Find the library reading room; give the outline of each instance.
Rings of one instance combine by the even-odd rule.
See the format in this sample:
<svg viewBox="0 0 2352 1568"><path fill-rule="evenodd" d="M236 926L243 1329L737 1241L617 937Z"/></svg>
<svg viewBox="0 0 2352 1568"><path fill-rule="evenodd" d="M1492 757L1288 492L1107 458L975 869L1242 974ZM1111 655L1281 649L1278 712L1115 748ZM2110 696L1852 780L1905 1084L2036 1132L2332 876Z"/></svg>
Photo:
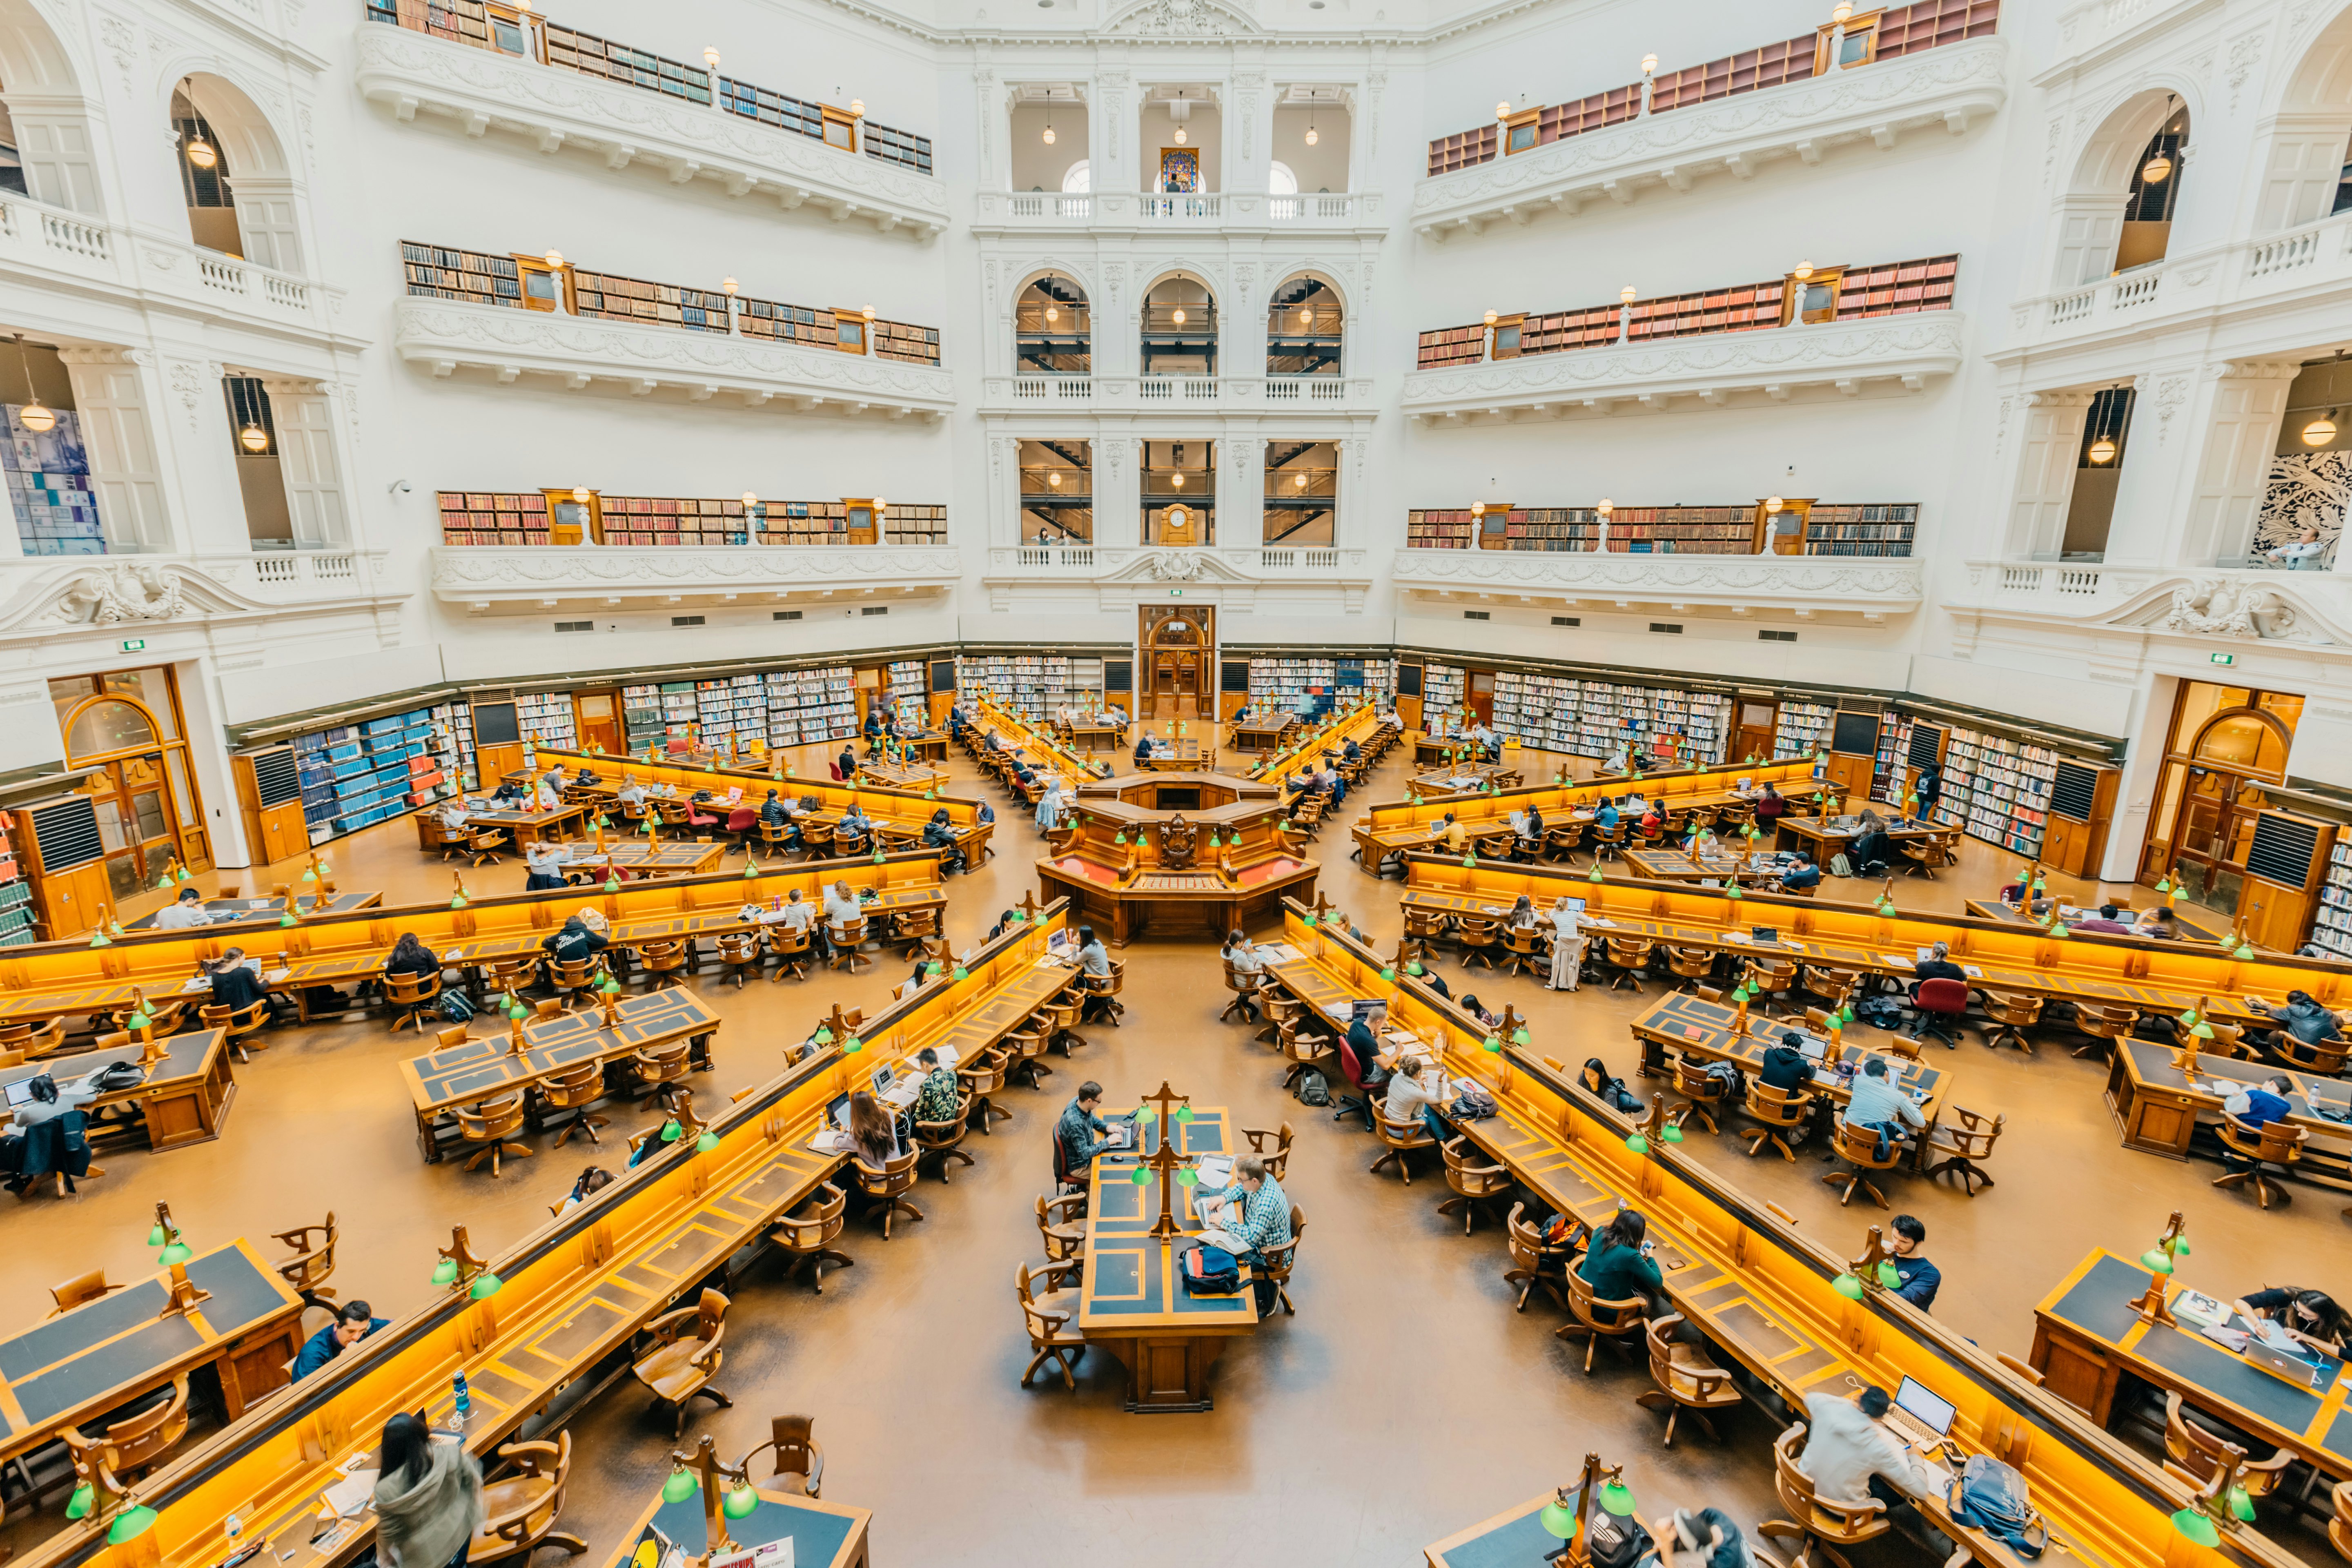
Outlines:
<svg viewBox="0 0 2352 1568"><path fill-rule="evenodd" d="M2352 1568L2352 0L0 0L0 1555L11 1568L1019 1568L1061 1561L1149 1568Z"/></svg>

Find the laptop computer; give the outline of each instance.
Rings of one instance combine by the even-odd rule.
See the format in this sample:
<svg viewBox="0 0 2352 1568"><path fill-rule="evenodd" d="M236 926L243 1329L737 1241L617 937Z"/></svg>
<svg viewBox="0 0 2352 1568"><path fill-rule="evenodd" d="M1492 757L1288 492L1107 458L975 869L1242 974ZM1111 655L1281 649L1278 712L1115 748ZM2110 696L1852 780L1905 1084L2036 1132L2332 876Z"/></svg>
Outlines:
<svg viewBox="0 0 2352 1568"><path fill-rule="evenodd" d="M5 1085L5 1101L10 1108L16 1108L32 1102L34 1097L31 1088L32 1077Z"/></svg>
<svg viewBox="0 0 2352 1568"><path fill-rule="evenodd" d="M1887 1425L1915 1445L1929 1447L1938 1445L1948 1436L1956 1414L1954 1405L1907 1374L1901 1383L1886 1418Z"/></svg>
<svg viewBox="0 0 2352 1568"><path fill-rule="evenodd" d="M2257 1334L2250 1338L2244 1353L2247 1360L2300 1386L2325 1390L2332 1363L2301 1350L2279 1345Z"/></svg>
<svg viewBox="0 0 2352 1568"><path fill-rule="evenodd" d="M1777 943L1778 938L1777 928L1760 925L1751 927L1751 941L1758 943Z"/></svg>
<svg viewBox="0 0 2352 1568"><path fill-rule="evenodd" d="M835 1128L845 1131L848 1127L851 1100L849 1095L844 1094L835 1098L827 1106L825 1120L827 1124Z"/></svg>

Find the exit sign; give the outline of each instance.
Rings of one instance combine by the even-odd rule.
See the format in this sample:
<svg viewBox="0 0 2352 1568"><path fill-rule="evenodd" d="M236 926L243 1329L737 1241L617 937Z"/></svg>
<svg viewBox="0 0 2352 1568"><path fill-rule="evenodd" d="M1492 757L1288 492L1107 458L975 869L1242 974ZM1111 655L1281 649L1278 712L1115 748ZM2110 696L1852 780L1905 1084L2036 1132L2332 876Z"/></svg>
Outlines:
<svg viewBox="0 0 2352 1568"><path fill-rule="evenodd" d="M2234 666L2234 655L2230 653L2214 653L2210 656L2210 663L2220 666Z"/></svg>
<svg viewBox="0 0 2352 1568"><path fill-rule="evenodd" d="M127 653L142 652L146 647L145 639L125 639L121 642L121 651Z"/></svg>

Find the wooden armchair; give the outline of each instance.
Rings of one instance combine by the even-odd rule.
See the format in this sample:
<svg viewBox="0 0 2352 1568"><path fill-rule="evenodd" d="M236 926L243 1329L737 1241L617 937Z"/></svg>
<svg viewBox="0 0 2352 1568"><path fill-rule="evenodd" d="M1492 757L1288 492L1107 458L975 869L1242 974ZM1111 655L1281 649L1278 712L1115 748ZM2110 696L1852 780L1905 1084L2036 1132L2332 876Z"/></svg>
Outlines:
<svg viewBox="0 0 2352 1568"><path fill-rule="evenodd" d="M2327 1528L2330 1542L2347 1562L2352 1562L2352 1480L2336 1483L2332 1492L2333 1512Z"/></svg>
<svg viewBox="0 0 2352 1568"><path fill-rule="evenodd" d="M64 1054L67 1037L66 1019L61 1016L47 1020L28 1020L0 1027L0 1051L15 1057L18 1065L25 1061L37 1061Z"/></svg>
<svg viewBox="0 0 2352 1568"><path fill-rule="evenodd" d="M781 983L789 975L797 980L804 980L807 976L813 945L812 938L807 931L796 931L781 923L765 929L769 951L777 958L777 966L772 977L772 983Z"/></svg>
<svg viewBox="0 0 2352 1568"><path fill-rule="evenodd" d="M469 1565L520 1555L526 1563L541 1545L560 1546L573 1557L587 1552L587 1543L578 1535L555 1529L563 1503L572 1459L572 1434L566 1429L553 1441L521 1441L506 1443L496 1455L500 1468L482 1484L483 1521L476 1530L467 1552Z"/></svg>
<svg viewBox="0 0 2352 1568"><path fill-rule="evenodd" d="M1404 938L1426 945L1443 937L1448 930L1448 918L1440 912L1419 910L1408 907L1404 910Z"/></svg>
<svg viewBox="0 0 2352 1568"><path fill-rule="evenodd" d="M870 964L873 961L857 951L859 947L868 937L868 922L862 914L857 918L830 927L828 936L832 950L832 968L846 968L854 976L860 963Z"/></svg>
<svg viewBox="0 0 2352 1568"><path fill-rule="evenodd" d="M683 940L646 941L638 949L641 965L651 990L684 984L690 955L687 942Z"/></svg>
<svg viewBox="0 0 2352 1568"><path fill-rule="evenodd" d="M919 1161L936 1159L938 1175L943 1185L949 1183L949 1162L958 1161L968 1166L975 1164L973 1156L959 1147L970 1131L969 1120L973 1101L968 1090L962 1094L951 1117L942 1121L918 1121L913 1125Z"/></svg>
<svg viewBox="0 0 2352 1568"><path fill-rule="evenodd" d="M1048 1197L1041 1195L1035 1201L1035 1219L1048 1262L1075 1262L1083 1251L1084 1235L1082 1220L1088 1201L1083 1193Z"/></svg>
<svg viewBox="0 0 2352 1568"><path fill-rule="evenodd" d="M1712 949L1661 944L1657 950L1664 955L1670 972L1676 977L1700 983L1710 982L1714 975L1717 955Z"/></svg>
<svg viewBox="0 0 2352 1568"><path fill-rule="evenodd" d="M2298 1039L2283 1027L2272 1031L2264 1054L2295 1070L2321 1077L2334 1077L2342 1074L2347 1057L2347 1043L2342 1038L2312 1044Z"/></svg>
<svg viewBox="0 0 2352 1568"><path fill-rule="evenodd" d="M490 826L468 830L467 849L472 868L478 868L485 864L501 864L500 849L512 849L513 842L503 826Z"/></svg>
<svg viewBox="0 0 2352 1568"><path fill-rule="evenodd" d="M1034 1016L1021 1027L1007 1031L998 1045L1008 1053L1009 1066L1008 1072L1033 1089L1043 1089L1043 1078L1053 1076L1054 1069L1044 1062L1051 1039L1051 1022Z"/></svg>
<svg viewBox="0 0 2352 1568"><path fill-rule="evenodd" d="M274 1233L274 1239L292 1250L292 1255L273 1264L275 1270L300 1296L306 1307L316 1307L334 1312L333 1298L338 1293L326 1283L335 1269L339 1229L334 1213L330 1211L322 1223L299 1226L286 1232Z"/></svg>
<svg viewBox="0 0 2352 1568"><path fill-rule="evenodd" d="M756 931L721 932L717 939L717 958L722 969L740 989L747 984L749 978L759 972L763 960L759 936Z"/></svg>
<svg viewBox="0 0 2352 1568"><path fill-rule="evenodd" d="M1572 823L1563 826L1548 826L1539 858L1546 862L1559 864L1570 862L1575 853L1582 847L1586 827L1583 823Z"/></svg>
<svg viewBox="0 0 2352 1568"><path fill-rule="evenodd" d="M682 1436L690 1400L698 1395L709 1398L721 1408L731 1407L731 1399L709 1385L723 1363L724 1323L730 1300L715 1289L704 1289L697 1305L677 1309L651 1321L639 1334L651 1337L651 1345L633 1344L631 1374L654 1394L656 1405L669 1405L675 1413L674 1436ZM691 1337L682 1337L691 1327Z"/></svg>
<svg viewBox="0 0 2352 1568"><path fill-rule="evenodd" d="M1802 1142L1805 1124L1816 1101L1810 1090L1787 1091L1759 1082L1750 1085L1746 1106L1747 1115L1757 1124L1745 1132L1748 1142L1748 1153L1754 1158L1769 1141L1790 1163L1795 1162L1792 1142Z"/></svg>
<svg viewBox="0 0 2352 1568"><path fill-rule="evenodd" d="M1796 984L1797 967L1795 961L1781 959L1760 960L1750 958L1744 963L1744 975L1753 992L1760 993L1766 1004L1787 1002L1788 994Z"/></svg>
<svg viewBox="0 0 2352 1568"><path fill-rule="evenodd" d="M821 1185L797 1211L772 1224L766 1235L793 1258L786 1276L788 1284L804 1268L812 1270L815 1292L821 1295L824 1267L848 1268L856 1260L831 1247L844 1230L846 1198L844 1191L829 1183Z"/></svg>
<svg viewBox="0 0 2352 1568"><path fill-rule="evenodd" d="M1240 1130L1243 1137L1248 1141L1252 1151L1265 1161L1267 1174L1278 1182L1284 1179L1295 1135L1291 1124L1285 1121L1280 1124L1278 1131L1244 1128ZM1270 1149L1267 1143L1268 1138L1276 1141Z"/></svg>
<svg viewBox="0 0 2352 1568"><path fill-rule="evenodd" d="M636 1081L637 1110L643 1110L658 1102L667 1108L678 1085L682 1083L690 1070L690 1042L683 1040L637 1049L625 1060Z"/></svg>
<svg viewBox="0 0 2352 1568"><path fill-rule="evenodd" d="M1883 1161L1876 1156L1878 1135L1874 1129L1846 1122L1842 1118L1834 1123L1832 1153L1851 1167L1822 1177L1823 1184L1843 1188L1840 1203L1842 1208L1849 1205L1857 1189L1867 1192L1881 1209L1889 1207L1884 1194L1868 1176L1895 1169L1906 1156L1905 1144L1890 1138L1887 1154Z"/></svg>
<svg viewBox="0 0 2352 1568"><path fill-rule="evenodd" d="M1221 960L1224 987L1232 996L1219 1016L1219 1022L1232 1021L1237 1013L1245 1026L1256 1022L1254 1016L1265 979L1262 972L1241 972L1231 960Z"/></svg>
<svg viewBox="0 0 2352 1568"><path fill-rule="evenodd" d="M1637 972L1647 971L1655 944L1649 938L1607 935L1602 945L1601 966L1607 973L1612 992L1622 985L1632 989L1639 995L1641 989Z"/></svg>
<svg viewBox="0 0 2352 1568"><path fill-rule="evenodd" d="M101 1437L88 1437L71 1426L58 1434L70 1451L76 1474L87 1476L100 1464L117 1482L128 1483L161 1463L185 1436L190 1426L190 1382L185 1373L172 1382L167 1394L149 1406L107 1426Z"/></svg>
<svg viewBox="0 0 2352 1568"><path fill-rule="evenodd" d="M894 1216L902 1211L917 1221L926 1218L921 1210L903 1196L915 1185L917 1161L921 1150L910 1149L879 1167L867 1166L862 1160L853 1158L849 1166L859 1187L868 1197L881 1200L880 1214L884 1238L890 1239Z"/></svg>
<svg viewBox="0 0 2352 1568"><path fill-rule="evenodd" d="M548 1125L548 1112L570 1113L562 1122L553 1147L562 1148L575 1133L584 1133L593 1143L602 1143L596 1130L610 1124L607 1117L592 1114L588 1108L604 1097L605 1089L601 1064L587 1059L560 1070L538 1081L534 1087L539 1096L542 1131Z"/></svg>
<svg viewBox="0 0 2352 1568"><path fill-rule="evenodd" d="M207 1005L199 1008L199 1019L203 1028L225 1030L226 1042L240 1062L249 1062L248 1042L253 1042L253 1048L262 1048L259 1043L253 1040L271 1021L267 1000L258 1000L241 1010L224 1005ZM27 1049L26 1059L40 1059L36 1053ZM62 1037L62 1019L55 1026Z"/></svg>
<svg viewBox="0 0 2352 1568"><path fill-rule="evenodd" d="M1544 951L1546 935L1537 927L1514 927L1505 932L1506 973L1530 973L1541 978L1549 973L1549 962Z"/></svg>
<svg viewBox="0 0 2352 1568"><path fill-rule="evenodd" d="M926 907L903 912L897 917L894 923L894 940L906 944L903 956L912 959L929 939L940 934L940 912L937 909Z"/></svg>
<svg viewBox="0 0 2352 1568"><path fill-rule="evenodd" d="M2117 1039L2129 1037L2139 1017L2137 1010L2128 1005L2110 1006L2076 999L2074 1005L2079 1029L2090 1038L2072 1054L2077 1058L2108 1055Z"/></svg>
<svg viewBox="0 0 2352 1568"><path fill-rule="evenodd" d="M1495 953L1501 941L1499 922L1496 918L1478 916L1464 916L1457 922L1456 938L1461 949L1461 961L1465 970L1475 961L1495 968Z"/></svg>
<svg viewBox="0 0 2352 1568"><path fill-rule="evenodd" d="M1861 971L1809 963L1802 968L1801 989L1808 994L1818 998L1832 1007L1841 1006L1852 997L1864 976Z"/></svg>
<svg viewBox="0 0 2352 1568"><path fill-rule="evenodd" d="M386 1005L394 1016L390 1029L394 1032L405 1027L414 1027L421 1032L427 1017L437 1017L436 1005L442 989L442 974L435 973L422 975L387 974L383 976Z"/></svg>
<svg viewBox="0 0 2352 1568"><path fill-rule="evenodd" d="M1718 1131L1714 1113L1723 1106L1729 1091L1726 1081L1709 1071L1708 1065L1685 1055L1677 1055L1674 1060L1673 1091L1683 1097L1684 1103L1670 1112L1667 1121L1677 1128L1685 1128L1694 1118L1711 1134Z"/></svg>
<svg viewBox="0 0 2352 1568"><path fill-rule="evenodd" d="M2265 1460L2246 1460L2242 1446L2230 1441L2184 1416L2180 1394L2170 1390L2165 1396L2164 1468L2168 1474L2194 1487L2204 1487L2226 1458L2236 1457L2240 1461L2235 1480L2251 1500L2276 1491L2295 1455L2284 1447Z"/></svg>
<svg viewBox="0 0 2352 1568"><path fill-rule="evenodd" d="M49 1288L55 1305L48 1316L54 1318L127 1286L108 1282L102 1268L75 1277Z"/></svg>
<svg viewBox="0 0 2352 1568"><path fill-rule="evenodd" d="M478 1146L464 1168L472 1173L485 1158L492 1162L494 1177L501 1173L503 1157L528 1158L534 1151L509 1139L523 1127L527 1114L525 1091L518 1089L509 1094L457 1110L461 1142L469 1146Z"/></svg>
<svg viewBox="0 0 2352 1568"><path fill-rule="evenodd" d="M1393 1163L1407 1186L1412 1179L1407 1155L1439 1146L1418 1113L1406 1121L1394 1121L1386 1116L1384 1101L1373 1100L1367 1107L1373 1134L1384 1149L1369 1168L1375 1174L1384 1166Z"/></svg>
<svg viewBox="0 0 2352 1568"><path fill-rule="evenodd" d="M549 965L549 978L559 1000L574 1008L592 994L602 977L593 959L551 960Z"/></svg>
<svg viewBox="0 0 2352 1568"><path fill-rule="evenodd" d="M1973 1197L1977 1182L1989 1187L1996 1182L1979 1163L1989 1156L2005 1126L2005 1112L1989 1119L1975 1111L1954 1105L1928 1132L1924 1173L1931 1182L1948 1171L1959 1177L1968 1194Z"/></svg>
<svg viewBox="0 0 2352 1568"><path fill-rule="evenodd" d="M1076 1388L1074 1369L1087 1347L1085 1336L1074 1325L1079 1305L1077 1290L1061 1283L1076 1276L1076 1262L1049 1263L1034 1271L1026 1263L1017 1266L1016 1292L1034 1354L1021 1379L1021 1386L1027 1389L1039 1367L1052 1359L1072 1393ZM1042 1291L1034 1288L1042 1281L1045 1287Z"/></svg>
<svg viewBox="0 0 2352 1568"><path fill-rule="evenodd" d="M1988 1046L1995 1048L2012 1044L2030 1058L2034 1054L2033 1042L2024 1030L2041 1021L2045 999L2038 994L2008 993L1989 989L1979 989L1987 1019L1994 1026L1986 1038Z"/></svg>
<svg viewBox="0 0 2352 1568"><path fill-rule="evenodd" d="M1796 1460L1806 1438L1807 1426L1801 1422L1791 1425L1773 1442L1776 1491L1789 1517L1767 1521L1756 1526L1759 1535L1797 1537L1801 1547L1791 1568L1810 1568L1810 1552L1817 1542L1835 1563L1845 1561L1839 1550L1885 1536L1891 1527L1885 1503L1876 1498L1847 1500L1821 1496Z"/></svg>
<svg viewBox="0 0 2352 1568"><path fill-rule="evenodd" d="M811 1498L820 1497L824 1451L813 1436L814 1417L801 1414L773 1417L770 1442L762 1447L772 1449L774 1456L773 1478L790 1478L802 1494Z"/></svg>
<svg viewBox="0 0 2352 1568"><path fill-rule="evenodd" d="M1439 1204L1437 1212L1449 1215L1458 1211L1463 1217L1465 1236L1472 1234L1477 1205L1505 1196L1511 1191L1514 1182L1507 1167L1474 1157L1477 1152L1465 1136L1457 1136L1441 1144L1446 1183L1456 1195Z"/></svg>
<svg viewBox="0 0 2352 1568"><path fill-rule="evenodd" d="M978 1131L992 1136L994 1119L1012 1120L1012 1112L994 1104L994 1096L1006 1086L1011 1058L1001 1047L993 1047L978 1053L956 1068L957 1077L979 1120Z"/></svg>
<svg viewBox="0 0 2352 1568"><path fill-rule="evenodd" d="M1540 1287L1564 1312L1568 1308L1562 1287L1565 1275L1580 1250L1573 1243L1556 1245L1545 1243L1541 1227L1523 1218L1525 1203L1515 1203L1507 1218L1507 1240L1511 1267L1505 1276L1506 1283L1521 1286L1514 1310L1523 1312L1530 1294Z"/></svg>
<svg viewBox="0 0 2352 1568"><path fill-rule="evenodd" d="M1556 1330L1556 1337L1566 1338L1581 1334L1588 1340L1583 1371L1590 1376L1598 1345L1607 1342L1614 1350L1630 1353L1633 1342L1642 1337L1646 1330L1643 1315L1647 1304L1643 1298L1601 1299L1595 1297L1592 1288L1574 1265L1570 1266L1564 1276L1571 1321Z"/></svg>
<svg viewBox="0 0 2352 1568"><path fill-rule="evenodd" d="M1669 1412L1663 1445L1671 1448L1677 1419L1686 1411L1711 1440L1718 1440L1708 1414L1739 1405L1743 1397L1727 1371L1714 1364L1703 1345L1676 1342L1674 1332L1685 1320L1679 1314L1670 1314L1649 1321L1645 1333L1650 1368L1657 1387L1636 1397L1636 1403L1646 1409L1666 1408Z"/></svg>
<svg viewBox="0 0 2352 1568"><path fill-rule="evenodd" d="M2261 1209L2266 1211L2275 1203L2291 1204L2291 1194L2265 1172L2265 1166L2278 1166L2283 1175L2303 1158L2308 1140L2307 1130L2283 1121L2265 1123L2258 1127L2225 1113L2217 1131L2225 1148L2246 1164L2243 1169L2231 1171L2210 1184L2216 1188L2252 1187Z"/></svg>
<svg viewBox="0 0 2352 1568"><path fill-rule="evenodd" d="M1251 1266L1251 1273L1257 1279L1274 1286L1277 1294L1277 1301L1286 1315L1295 1315L1296 1310L1286 1288L1295 1268L1297 1253L1307 1221L1302 1209L1294 1204L1290 1210L1291 1237L1288 1241L1261 1249L1261 1263Z"/></svg>

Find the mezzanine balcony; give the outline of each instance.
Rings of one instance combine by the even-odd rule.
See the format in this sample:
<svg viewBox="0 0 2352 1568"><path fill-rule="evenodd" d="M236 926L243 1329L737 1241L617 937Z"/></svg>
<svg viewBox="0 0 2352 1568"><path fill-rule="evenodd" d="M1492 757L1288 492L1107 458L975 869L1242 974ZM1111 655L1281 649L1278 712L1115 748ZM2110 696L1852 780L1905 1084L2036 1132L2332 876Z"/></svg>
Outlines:
<svg viewBox="0 0 2352 1568"><path fill-rule="evenodd" d="M962 578L961 557L944 546L879 543L867 545L436 546L431 550L430 577L435 598L475 615L518 615L565 611L744 605L887 603L951 592Z"/></svg>

